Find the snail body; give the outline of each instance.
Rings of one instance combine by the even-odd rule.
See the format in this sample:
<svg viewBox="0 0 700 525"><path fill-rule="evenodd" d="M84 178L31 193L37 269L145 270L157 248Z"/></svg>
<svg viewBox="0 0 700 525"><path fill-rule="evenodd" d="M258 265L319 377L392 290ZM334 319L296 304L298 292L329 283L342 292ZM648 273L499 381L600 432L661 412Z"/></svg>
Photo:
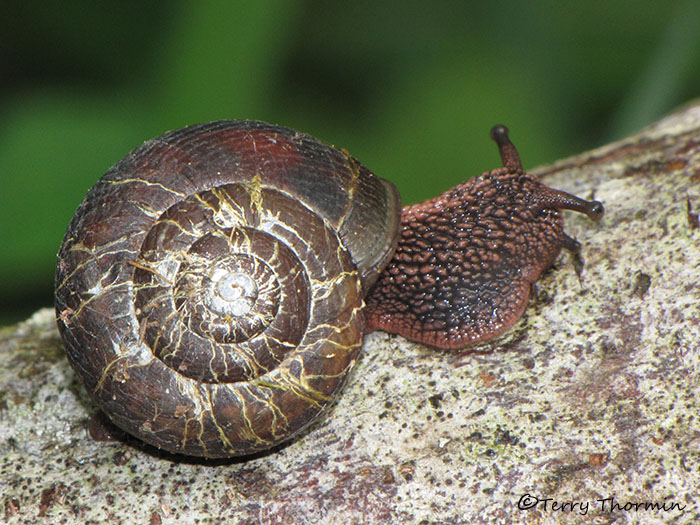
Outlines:
<svg viewBox="0 0 700 525"><path fill-rule="evenodd" d="M299 433L333 401L354 363L365 332L381 328L440 348L458 348L496 336L513 324L526 308L530 286L563 248L578 249L576 242L564 234L559 209L575 209L598 219L603 207L551 189L524 171L504 128L493 128L505 167L460 186L431 201L402 210L394 185L377 177L346 152L289 129L251 121L221 121L175 130L143 144L111 168L86 195L68 228L60 250L56 276L56 312L68 359L93 399L117 426L150 444L175 453L212 457L240 456L267 449Z"/></svg>

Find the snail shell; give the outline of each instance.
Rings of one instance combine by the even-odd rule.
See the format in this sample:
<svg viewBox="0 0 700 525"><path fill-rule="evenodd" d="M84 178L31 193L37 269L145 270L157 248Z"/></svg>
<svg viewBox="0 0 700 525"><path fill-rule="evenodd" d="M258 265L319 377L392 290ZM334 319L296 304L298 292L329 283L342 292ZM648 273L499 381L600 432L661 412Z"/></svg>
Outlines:
<svg viewBox="0 0 700 525"><path fill-rule="evenodd" d="M151 140L122 159L89 191L70 224L60 251L56 279L56 308L68 358L90 394L115 424L146 442L172 452L211 457L242 455L269 448L303 430L333 399L355 361L363 336L362 298L395 251L400 212L399 196L392 184L378 178L348 154L295 131L258 122L224 121L184 128Z"/></svg>

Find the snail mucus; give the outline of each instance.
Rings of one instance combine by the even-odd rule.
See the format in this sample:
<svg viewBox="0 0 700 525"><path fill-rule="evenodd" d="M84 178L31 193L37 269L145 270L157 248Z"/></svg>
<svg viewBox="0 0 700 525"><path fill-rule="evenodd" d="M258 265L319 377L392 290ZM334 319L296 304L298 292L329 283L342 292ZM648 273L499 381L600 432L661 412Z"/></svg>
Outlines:
<svg viewBox="0 0 700 525"><path fill-rule="evenodd" d="M527 307L531 286L564 248L578 253L579 243L564 233L561 209L574 210L598 221L604 206L551 188L524 171L505 127L496 125L490 135L499 147L503 165L423 203L402 208L397 190L345 152L297 131L254 121L217 121L174 130L143 144L114 165L88 192L69 225L58 256L55 307L67 357L91 397L117 426L153 446L175 453L209 457L241 456L268 449L295 436L331 404L356 360L365 333L382 329L437 348L459 349L499 336L515 323Z"/></svg>

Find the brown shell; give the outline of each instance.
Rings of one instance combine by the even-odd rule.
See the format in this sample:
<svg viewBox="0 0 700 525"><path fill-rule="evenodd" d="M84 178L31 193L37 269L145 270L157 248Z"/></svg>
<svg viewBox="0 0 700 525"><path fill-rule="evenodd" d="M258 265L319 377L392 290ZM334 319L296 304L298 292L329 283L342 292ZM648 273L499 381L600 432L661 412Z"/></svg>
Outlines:
<svg viewBox="0 0 700 525"><path fill-rule="evenodd" d="M396 248L400 205L394 186L376 177L345 152L292 130L251 121L222 121L179 129L147 142L110 169L88 193L69 226L59 253L56 281L56 309L69 360L92 397L117 426L147 442L172 452L213 457L243 455L266 449L297 434L325 409L342 385L359 352L363 329L362 299Z"/></svg>

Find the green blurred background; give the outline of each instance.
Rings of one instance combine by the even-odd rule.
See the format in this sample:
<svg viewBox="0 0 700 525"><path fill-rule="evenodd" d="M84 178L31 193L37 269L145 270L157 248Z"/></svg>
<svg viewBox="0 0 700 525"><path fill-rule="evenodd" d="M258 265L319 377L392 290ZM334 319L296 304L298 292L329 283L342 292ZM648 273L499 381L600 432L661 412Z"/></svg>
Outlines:
<svg viewBox="0 0 700 525"><path fill-rule="evenodd" d="M23 318L38 307L51 305L55 256L67 224L87 190L107 168L140 143L167 130L197 122L227 118L253 118L290 126L347 149L376 173L397 183L406 204L430 197L465 178L500 165L496 149L487 136L493 123L507 124L528 168L622 137L700 94L700 0L652 1L590 0L586 2L502 1L485 2L404 0L400 2L295 1L259 0L255 2L123 0L119 2L14 0L3 2L0 21L0 326Z"/></svg>

